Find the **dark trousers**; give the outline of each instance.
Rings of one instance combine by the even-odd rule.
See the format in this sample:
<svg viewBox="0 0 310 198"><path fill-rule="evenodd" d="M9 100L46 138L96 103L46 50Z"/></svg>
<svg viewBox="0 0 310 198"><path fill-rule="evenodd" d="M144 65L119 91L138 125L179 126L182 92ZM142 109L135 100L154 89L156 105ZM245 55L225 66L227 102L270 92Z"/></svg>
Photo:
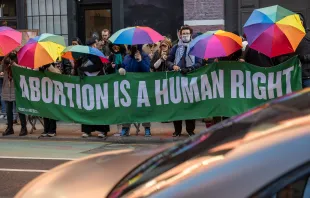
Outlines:
<svg viewBox="0 0 310 198"><path fill-rule="evenodd" d="M195 129L195 120L185 120L186 126L186 131L189 133L193 133ZM174 121L173 124L174 122L175 133L180 134L181 134L182 130L182 121Z"/></svg>
<svg viewBox="0 0 310 198"><path fill-rule="evenodd" d="M8 124L8 128L13 129L13 101L6 101L6 111ZM22 128L26 128L26 118L25 114L19 113L20 123L21 121L21 126Z"/></svg>
<svg viewBox="0 0 310 198"><path fill-rule="evenodd" d="M56 120L51 119L47 118L44 118L44 133L56 133L56 127L57 129Z"/></svg>
<svg viewBox="0 0 310 198"><path fill-rule="evenodd" d="M102 133L106 133L110 131L110 126L108 125L86 125L82 124L81 128L82 132L89 134L91 134L93 132L97 131Z"/></svg>

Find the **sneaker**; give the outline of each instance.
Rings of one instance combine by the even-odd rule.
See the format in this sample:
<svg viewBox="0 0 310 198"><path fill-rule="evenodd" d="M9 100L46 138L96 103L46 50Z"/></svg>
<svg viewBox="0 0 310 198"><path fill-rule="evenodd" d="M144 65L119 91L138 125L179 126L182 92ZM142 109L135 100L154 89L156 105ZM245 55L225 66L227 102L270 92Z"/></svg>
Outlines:
<svg viewBox="0 0 310 198"><path fill-rule="evenodd" d="M7 116L3 116L5 117L2 119L7 120Z"/></svg>
<svg viewBox="0 0 310 198"><path fill-rule="evenodd" d="M189 137L190 136L194 136L196 134L193 132L188 132Z"/></svg>
<svg viewBox="0 0 310 198"><path fill-rule="evenodd" d="M181 135L181 133L174 132L173 135L173 137L180 137Z"/></svg>
<svg viewBox="0 0 310 198"><path fill-rule="evenodd" d="M121 137L125 136L129 136L129 128L122 128L121 135L120 134Z"/></svg>
<svg viewBox="0 0 310 198"><path fill-rule="evenodd" d="M41 132L41 137L47 137L48 133L47 132L43 132L42 134Z"/></svg>
<svg viewBox="0 0 310 198"><path fill-rule="evenodd" d="M83 133L82 136L83 138L87 138L90 137L90 134L86 133Z"/></svg>
<svg viewBox="0 0 310 198"><path fill-rule="evenodd" d="M145 130L145 137L151 137L152 135L151 136L151 132L150 128L146 127Z"/></svg>
<svg viewBox="0 0 310 198"><path fill-rule="evenodd" d="M107 133L105 132L101 133L99 133L98 136L99 138L103 138L107 137Z"/></svg>
<svg viewBox="0 0 310 198"><path fill-rule="evenodd" d="M49 137L55 137L56 136L56 132L51 132L47 134Z"/></svg>
<svg viewBox="0 0 310 198"><path fill-rule="evenodd" d="M0 115L0 119L4 119L5 116L4 115Z"/></svg>

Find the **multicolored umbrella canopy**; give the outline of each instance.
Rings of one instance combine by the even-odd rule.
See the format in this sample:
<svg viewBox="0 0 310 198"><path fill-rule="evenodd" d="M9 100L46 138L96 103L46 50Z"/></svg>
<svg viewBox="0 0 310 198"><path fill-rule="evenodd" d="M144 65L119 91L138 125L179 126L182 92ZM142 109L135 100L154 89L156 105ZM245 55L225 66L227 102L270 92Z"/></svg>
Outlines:
<svg viewBox="0 0 310 198"><path fill-rule="evenodd" d="M246 35L249 45L252 49L256 50L264 54L269 57L274 57L295 52L296 49L301 41L305 35L305 30L300 19L299 15L280 6L279 5L254 10L250 17L244 26L244 31Z"/></svg>
<svg viewBox="0 0 310 198"><path fill-rule="evenodd" d="M9 27L3 26L1 27L0 28L0 56L5 56L15 49L19 46L21 45L22 37L22 33L11 28Z"/></svg>
<svg viewBox="0 0 310 198"><path fill-rule="evenodd" d="M70 46L64 49L62 53L62 57L67 59L72 60L77 59L88 54L91 55L97 56L101 59L102 63L108 63L109 61L107 57L105 57L103 53L99 50L98 49L87 46L79 45L73 45L75 46Z"/></svg>
<svg viewBox="0 0 310 198"><path fill-rule="evenodd" d="M30 68L35 69L40 67L54 62L60 57L61 53L65 48L65 44L64 37L51 34L43 34L41 35L36 37L29 40L24 47L21 48L17 55L18 57L18 61L19 65L25 66Z"/></svg>
<svg viewBox="0 0 310 198"><path fill-rule="evenodd" d="M138 27L129 27L118 31L110 37L110 41L115 44L124 44L131 45L146 44L150 44L155 43L159 41L164 40L164 37L154 30L152 28L148 27L136 26Z"/></svg>
<svg viewBox="0 0 310 198"><path fill-rule="evenodd" d="M215 31L210 31L203 34L197 37L191 42L189 47L190 49L190 54L203 59L210 58L214 58L225 57L230 55L238 50L242 49L242 41L241 37L230 32L227 32L222 30L219 30Z"/></svg>

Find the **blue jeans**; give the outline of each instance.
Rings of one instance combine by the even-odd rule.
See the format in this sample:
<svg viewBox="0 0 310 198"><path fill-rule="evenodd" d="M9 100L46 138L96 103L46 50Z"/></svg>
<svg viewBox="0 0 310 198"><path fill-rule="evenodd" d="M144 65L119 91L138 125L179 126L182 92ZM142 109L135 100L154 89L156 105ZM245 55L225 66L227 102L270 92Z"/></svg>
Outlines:
<svg viewBox="0 0 310 198"><path fill-rule="evenodd" d="M302 84L303 88L305 88L310 87L310 79L304 79L303 81L302 79Z"/></svg>
<svg viewBox="0 0 310 198"><path fill-rule="evenodd" d="M6 113L6 106L5 101L2 100L2 97L0 97L1 103L1 113ZM3 78L0 78L0 96L2 96L2 90L3 82Z"/></svg>

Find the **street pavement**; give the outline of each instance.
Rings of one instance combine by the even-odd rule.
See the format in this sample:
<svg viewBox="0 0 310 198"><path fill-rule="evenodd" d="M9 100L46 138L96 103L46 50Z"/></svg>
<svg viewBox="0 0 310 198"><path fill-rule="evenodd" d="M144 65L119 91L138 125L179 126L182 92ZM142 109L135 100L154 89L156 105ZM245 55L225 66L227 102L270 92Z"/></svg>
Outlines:
<svg viewBox="0 0 310 198"><path fill-rule="evenodd" d="M26 184L36 177L63 163L78 159L89 155L106 151L125 149L135 149L147 146L152 146L156 147L164 143L174 143L189 138L183 126L183 135L174 139L171 134L174 132L172 123L152 123L151 132L152 130L152 137L144 137L144 130L141 125L140 131L137 135L135 126L131 127L131 137L119 137L119 128L115 125L111 126L111 131L106 139L100 139L95 132L93 137L87 139L81 138L81 126L77 124L57 122L57 136L52 138L38 138L43 131L43 127L38 121L34 132L25 137L19 137L20 125L14 125L15 134L10 136L3 137L1 133L4 132L7 126L5 120L0 120L0 194L0 198L11 198ZM197 121L196 134L205 130L205 122ZM31 125L27 124L28 131L31 131Z"/></svg>
<svg viewBox="0 0 310 198"><path fill-rule="evenodd" d="M61 164L84 157L89 155L106 151L125 149L135 149L147 146L152 146L156 147L161 145L151 144L122 144L102 142L63 141L52 140L48 141L39 139L35 140L24 140L4 139L0 139L0 198L11 198L26 184L38 176Z"/></svg>
<svg viewBox="0 0 310 198"><path fill-rule="evenodd" d="M185 129L185 123L183 129L182 136L180 137L173 138L172 135L174 131L173 123L152 123L151 129L152 137L144 137L144 128L140 125L140 131L137 135L136 130L133 124L130 130L130 137L120 137L119 134L120 127L113 125L111 127L111 132L109 133L107 138L101 139L97 138L97 133L93 133L93 137L85 139L81 138L81 125L79 124L66 123L62 122L57 122L57 136L52 138L43 138L48 139L68 141L95 141L119 143L161 143L174 142L186 139L188 136ZM0 139L38 139L40 135L43 131L43 127L41 123L37 122L36 126L36 130L32 131L34 132L25 137L18 137L20 130L20 125L14 125L15 134L11 136L2 137L0 134ZM195 132L199 133L205 130L205 123L201 121L196 121L196 128ZM3 120L2 123L0 121L0 133L4 132L6 128L6 125ZM27 127L30 133L32 127L29 123Z"/></svg>

